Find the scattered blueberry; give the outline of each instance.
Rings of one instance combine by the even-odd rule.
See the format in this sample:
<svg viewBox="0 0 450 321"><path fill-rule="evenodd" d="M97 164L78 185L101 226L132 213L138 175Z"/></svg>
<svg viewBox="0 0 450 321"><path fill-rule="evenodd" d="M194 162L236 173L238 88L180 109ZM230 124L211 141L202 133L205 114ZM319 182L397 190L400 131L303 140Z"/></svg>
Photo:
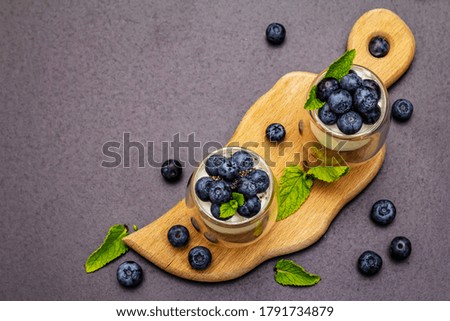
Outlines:
<svg viewBox="0 0 450 321"><path fill-rule="evenodd" d="M316 97L320 100L324 102L326 102L331 94L333 92L339 89L340 87L339 82L336 78L326 77L328 78L324 78L317 84L316 93Z"/></svg>
<svg viewBox="0 0 450 321"><path fill-rule="evenodd" d="M388 51L389 53L390 46L386 39L382 37L378 36L372 38L369 43L369 51L372 55L373 56L377 58L381 58L387 55Z"/></svg>
<svg viewBox="0 0 450 321"><path fill-rule="evenodd" d="M266 137L272 142L279 142L283 140L286 134L286 132L284 126L278 123L274 123L269 125L266 129Z"/></svg>
<svg viewBox="0 0 450 321"><path fill-rule="evenodd" d="M337 125L340 131L345 134L347 135L351 135L356 133L361 129L363 122L361 116L357 113L353 111L350 111L340 116L337 121Z"/></svg>
<svg viewBox="0 0 450 321"><path fill-rule="evenodd" d="M393 259L399 260L403 260L407 258L411 253L412 248L410 240L408 238L401 236L399 236L394 238L391 242L389 250L390 250L390 254Z"/></svg>
<svg viewBox="0 0 450 321"><path fill-rule="evenodd" d="M370 276L375 274L378 273L382 266L382 258L376 253L372 251L366 251L361 254L361 255L358 260L358 268L361 273L365 275Z"/></svg>
<svg viewBox="0 0 450 321"><path fill-rule="evenodd" d="M379 97L374 89L366 87L360 87L358 88L357 88L354 94L354 101L355 107L358 112L365 113L373 109L377 106L378 100Z"/></svg>
<svg viewBox="0 0 450 321"><path fill-rule="evenodd" d="M238 207L237 212L242 216L248 218L255 216L260 210L261 208L261 203L258 197L254 196L246 200L242 206Z"/></svg>
<svg viewBox="0 0 450 321"><path fill-rule="evenodd" d="M211 214L212 214L214 218L221 220L227 220L231 218L231 216L225 219L220 217L220 210L221 204L213 203L211 205L210 211L211 209Z"/></svg>
<svg viewBox="0 0 450 321"><path fill-rule="evenodd" d="M340 80L340 86L341 88L346 90L351 93L353 93L356 89L362 85L362 79L355 73L350 73L346 75Z"/></svg>
<svg viewBox="0 0 450 321"><path fill-rule="evenodd" d="M231 159L237 164L239 171L246 171L250 170L253 166L254 164L253 157L247 152L243 150L241 150L231 155Z"/></svg>
<svg viewBox="0 0 450 321"><path fill-rule="evenodd" d="M332 111L331 110L327 102L318 110L318 114L319 118L324 124L329 125L335 124L337 120L337 115Z"/></svg>
<svg viewBox="0 0 450 321"><path fill-rule="evenodd" d="M256 182L245 177L241 177L239 181L238 182L237 188L237 192L242 194L247 198L249 198L257 195L258 191L258 187Z"/></svg>
<svg viewBox="0 0 450 321"><path fill-rule="evenodd" d="M268 42L272 44L277 45L281 44L284 40L286 36L286 32L285 28L282 24L278 23L270 23L266 30L266 38Z"/></svg>
<svg viewBox="0 0 450 321"><path fill-rule="evenodd" d="M188 256L188 260L192 268L198 270L204 270L210 265L212 258L211 252L205 247L201 246L196 246L190 250Z"/></svg>
<svg viewBox="0 0 450 321"><path fill-rule="evenodd" d="M399 99L394 102L394 103L392 107L392 115L395 120L400 121L406 121L410 119L412 115L413 111L413 106L411 102L409 100L405 99Z"/></svg>
<svg viewBox="0 0 450 321"><path fill-rule="evenodd" d="M196 182L195 187L195 192L198 197L203 201L209 201L209 192L211 185L214 181L212 178L208 177L202 177Z"/></svg>
<svg viewBox="0 0 450 321"><path fill-rule="evenodd" d="M212 203L216 203L221 204L227 202L231 199L232 195L230 184L224 181L219 180L221 181L214 181L211 185L209 192L209 198Z"/></svg>
<svg viewBox="0 0 450 321"><path fill-rule="evenodd" d="M394 205L391 201L383 199L378 201L373 204L370 216L372 220L376 223L380 225L387 225L392 222L395 218L396 214L396 209Z"/></svg>
<svg viewBox="0 0 450 321"><path fill-rule="evenodd" d="M239 169L236 163L231 159L226 159L226 161L219 167L218 172L219 176L226 180L231 181L233 180L239 176Z"/></svg>
<svg viewBox="0 0 450 321"><path fill-rule="evenodd" d="M140 284L143 278L143 272L141 266L137 263L133 261L126 261L119 265L116 275L118 281L122 286L127 287L134 287Z"/></svg>
<svg viewBox="0 0 450 321"><path fill-rule="evenodd" d="M375 108L365 113L360 113L364 123L367 124L374 124L377 122L381 115L381 108L378 106L375 107Z"/></svg>
<svg viewBox="0 0 450 321"><path fill-rule="evenodd" d="M161 173L165 180L169 181L170 182L174 182L180 179L182 172L182 167L181 163L177 160L173 159L170 159L165 161L162 165L161 169Z"/></svg>
<svg viewBox="0 0 450 321"><path fill-rule="evenodd" d="M247 176L249 179L256 183L258 189L258 193L261 193L266 191L269 186L270 182L269 176L268 175L265 171L261 170L257 170L253 171L249 174Z"/></svg>
<svg viewBox="0 0 450 321"><path fill-rule="evenodd" d="M167 235L168 239L172 246L177 247L177 248L182 247L188 244L190 237L188 229L184 226L180 225L173 225L169 230Z"/></svg>
<svg viewBox="0 0 450 321"><path fill-rule="evenodd" d="M211 176L218 176L219 174L219 168L226 160L226 158L220 155L212 155L206 160L205 165L205 169L207 173Z"/></svg>
<svg viewBox="0 0 450 321"><path fill-rule="evenodd" d="M363 86L373 89L376 91L378 97L380 98L381 96L381 90L377 82L371 79L364 79L362 83Z"/></svg>
<svg viewBox="0 0 450 321"><path fill-rule="evenodd" d="M351 110L352 106L352 98L351 94L347 91L343 89L339 89L332 92L327 101L329 106L331 110L332 111L337 114L343 114Z"/></svg>

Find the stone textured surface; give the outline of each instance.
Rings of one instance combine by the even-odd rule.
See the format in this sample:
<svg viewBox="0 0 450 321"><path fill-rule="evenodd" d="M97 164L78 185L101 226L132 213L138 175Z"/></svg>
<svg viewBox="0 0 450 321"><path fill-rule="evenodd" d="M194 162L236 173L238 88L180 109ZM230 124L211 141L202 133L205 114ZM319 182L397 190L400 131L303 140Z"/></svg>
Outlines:
<svg viewBox="0 0 450 321"><path fill-rule="evenodd" d="M81 3L69 1L0 1L0 129L1 141L0 194L2 223L0 227L0 272L3 276L0 296L4 300L450 300L449 184L450 178L448 140L450 136L448 57L450 50L448 13L449 1L258 1L226 1L90 1ZM89 254L99 245L110 225L118 223L145 225L157 218L182 198L192 166L186 167L182 183L169 185L164 183L157 167L137 168L137 152L131 153L131 168L102 169L102 144L113 140L121 142L123 132L130 132L132 141L155 141L155 159L163 158L162 142L171 140L176 132L183 140L192 132L202 144L209 141L226 142L248 107L284 74L294 70L318 72L344 51L348 34L353 24L362 13L376 7L385 7L398 13L413 30L418 45L415 59L409 71L390 90L391 100L408 97L416 107L412 119L406 124L393 123L389 136L386 161L378 176L368 188L342 210L324 237L309 249L286 256L322 277L322 282L311 288L280 287L273 279L274 259L266 262L244 277L220 284L202 284L179 279L159 269L130 251L125 258L138 261L144 268L145 282L133 291L122 289L115 280L115 270L123 258L92 274L84 273L84 263ZM393 225L383 228L374 225L367 216L371 206L379 198L391 198L397 206L398 215ZM377 250L385 260L381 273L373 278L362 277L356 270L356 258L366 249ZM411 238L414 251L406 263L394 263L387 256L389 241L398 234ZM287 30L286 43L276 48L269 46L264 39L265 27L273 21L283 23ZM179 158L186 160L185 151Z"/></svg>

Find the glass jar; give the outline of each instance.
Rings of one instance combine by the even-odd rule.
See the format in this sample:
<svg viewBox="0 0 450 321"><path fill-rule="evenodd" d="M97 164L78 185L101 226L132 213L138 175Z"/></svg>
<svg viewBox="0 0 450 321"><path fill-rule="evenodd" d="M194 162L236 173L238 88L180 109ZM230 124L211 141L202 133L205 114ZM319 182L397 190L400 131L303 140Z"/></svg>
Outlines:
<svg viewBox="0 0 450 321"><path fill-rule="evenodd" d="M317 140L325 149L327 156L343 160L349 163L360 163L368 160L376 154L381 149L385 142L389 130L391 110L387 90L383 83L375 73L364 67L357 65L352 65L351 69L361 78L374 80L380 88L380 98L378 104L381 110L381 116L375 124L363 124L362 128L357 133L350 135L346 135L339 130L336 124L331 125L327 125L322 122L318 115L318 110L312 110L309 112L310 116L310 126L313 135ZM313 83L311 87L318 84L324 77L326 73L325 69L317 78Z"/></svg>
<svg viewBox="0 0 450 321"><path fill-rule="evenodd" d="M210 154L202 161L192 175L188 183L185 200L188 208L194 209L192 213L191 221L195 229L211 242L220 244L229 247L233 247L247 245L261 239L270 229L276 221L277 211L277 198L276 194L277 186L274 175L262 157L250 150L239 147L225 147ZM266 172L270 181L268 189L264 192L257 195L261 202L261 209L256 215L250 218L241 217L237 212L230 220L220 220L215 218L211 213L211 203L203 201L195 194L195 184L200 178L209 176L205 169L205 163L208 158L213 155L221 155L225 157L231 157L231 155L240 150L244 150L252 156L254 163L254 169L259 169Z"/></svg>

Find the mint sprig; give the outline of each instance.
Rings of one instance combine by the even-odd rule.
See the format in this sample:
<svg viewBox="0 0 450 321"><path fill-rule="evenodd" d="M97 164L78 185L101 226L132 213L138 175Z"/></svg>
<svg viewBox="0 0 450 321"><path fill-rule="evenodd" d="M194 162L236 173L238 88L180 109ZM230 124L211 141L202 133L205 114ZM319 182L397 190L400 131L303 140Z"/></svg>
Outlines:
<svg viewBox="0 0 450 321"><path fill-rule="evenodd" d="M301 266L290 260L280 259L282 260L278 261L275 267L276 274L275 275L275 279L278 284L285 286L312 286L318 283L321 279L319 275L309 273Z"/></svg>
<svg viewBox="0 0 450 321"><path fill-rule="evenodd" d="M325 74L324 78L331 77L339 80L343 77L349 72L356 54L355 48L351 50L347 51L340 57L329 66ZM304 107L307 110L311 110L320 109L325 103L321 101L316 97L316 93L317 87L315 84L311 89Z"/></svg>
<svg viewBox="0 0 450 321"><path fill-rule="evenodd" d="M347 174L349 170L349 166L321 166L311 168L306 172L298 165L286 167L280 181L279 202L278 208L277 221L285 219L295 213L306 200L309 196L313 185L314 179L318 179L330 183L336 181L341 177Z"/></svg>
<svg viewBox="0 0 450 321"><path fill-rule="evenodd" d="M353 63L356 54L356 50L352 48L352 50L347 51L340 57L330 65L324 77L326 78L329 77L336 78L334 79L340 80L346 75L348 74Z"/></svg>
<svg viewBox="0 0 450 321"><path fill-rule="evenodd" d="M220 209L220 218L225 219L226 219L233 216L236 212L238 208L238 207L243 205L245 201L244 195L240 193L237 193L233 192L232 194L232 198L229 202L221 204Z"/></svg>
<svg viewBox="0 0 450 321"><path fill-rule="evenodd" d="M124 254L128 251L128 248L121 239L128 235L128 228L122 224L118 224L111 227L110 228L103 242L88 258L85 264L85 269L87 273L90 273L96 271L115 259Z"/></svg>

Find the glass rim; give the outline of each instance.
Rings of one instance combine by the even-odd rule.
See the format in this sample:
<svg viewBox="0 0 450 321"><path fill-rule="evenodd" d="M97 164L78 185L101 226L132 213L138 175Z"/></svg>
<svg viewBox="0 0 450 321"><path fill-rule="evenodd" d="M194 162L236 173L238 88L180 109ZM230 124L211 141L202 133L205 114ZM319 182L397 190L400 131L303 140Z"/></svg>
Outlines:
<svg viewBox="0 0 450 321"><path fill-rule="evenodd" d="M364 139L374 134L387 120L390 116L389 108L390 110L388 93L387 89L384 84L378 76L373 71L366 67L356 64L352 64L351 68L355 67L360 68L369 72L373 77L379 85L385 99L385 109L384 114L376 123L372 125L369 131L348 135L341 132L337 132L331 129L319 119L318 114L318 109L308 111L310 115L315 122L325 133L330 135L336 138L348 140L359 140ZM320 82L323 78L327 71L327 68L318 75L311 85L308 94L312 87Z"/></svg>
<svg viewBox="0 0 450 321"><path fill-rule="evenodd" d="M253 224L257 221L264 215L271 205L275 194L275 185L274 176L270 168L265 161L262 156L255 152L249 149L243 147L235 146L226 146L212 152L206 156L198 166L192 180L190 189L193 196L194 202L201 214L202 218L205 217L209 221L221 227L236 228L241 227L245 227L249 225ZM242 150L246 151L253 156L258 158L258 161L261 162L266 169L268 169L264 171L269 175L270 182L268 190L270 190L270 194L266 203L264 207L261 207L260 212L256 215L248 219L238 222L229 222L222 220L217 219L211 215L205 212L199 202L199 199L195 192L195 185L198 172L198 169L203 166L206 160L211 156L217 154L223 154L224 151L233 149Z"/></svg>

